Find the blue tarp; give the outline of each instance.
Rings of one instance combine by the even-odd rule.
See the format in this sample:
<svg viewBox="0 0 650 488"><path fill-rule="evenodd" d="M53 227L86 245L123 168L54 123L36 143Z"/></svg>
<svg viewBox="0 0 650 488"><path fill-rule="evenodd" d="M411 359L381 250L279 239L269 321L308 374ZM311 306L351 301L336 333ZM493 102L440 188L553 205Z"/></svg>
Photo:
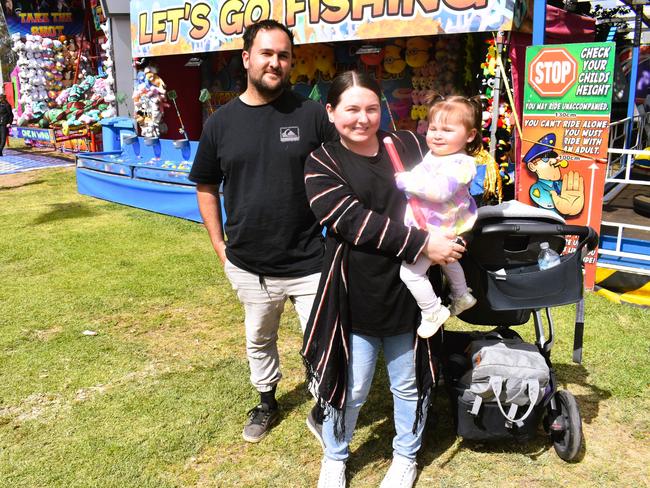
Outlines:
<svg viewBox="0 0 650 488"><path fill-rule="evenodd" d="M198 145L198 141L178 141L140 138L132 140L129 149L78 154L76 174L78 191L82 194L146 210L199 222L202 222L196 199L196 189L193 183L188 180L192 160ZM225 222L225 216L222 210L222 216Z"/></svg>
<svg viewBox="0 0 650 488"><path fill-rule="evenodd" d="M76 172L78 193L114 202L163 214L182 218L198 222L202 222L196 198L196 190L194 186L162 183L135 179L129 177L106 173L85 168L77 167Z"/></svg>

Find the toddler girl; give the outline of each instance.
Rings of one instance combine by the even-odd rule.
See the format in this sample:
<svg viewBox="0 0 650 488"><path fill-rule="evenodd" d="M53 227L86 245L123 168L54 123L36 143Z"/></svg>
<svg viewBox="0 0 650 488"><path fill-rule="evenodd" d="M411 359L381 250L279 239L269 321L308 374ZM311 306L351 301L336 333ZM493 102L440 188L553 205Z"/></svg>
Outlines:
<svg viewBox="0 0 650 488"><path fill-rule="evenodd" d="M479 97L469 99L458 95L445 98L437 97L429 108L426 141L430 151L419 164L410 171L396 173L397 187L420 199L422 211L430 230L437 229L447 230L459 235L470 230L476 219L476 205L469 193L469 185L476 173L474 156L482 149L481 132L481 119L482 107ZM419 336L425 338L433 336L450 315L454 316L476 305L476 300L468 289L461 265L457 262L441 266L450 284L452 302L449 309L443 306L434 292L426 273L432 262L421 254L414 264L402 263L400 276L415 298L422 312L422 321L417 331ZM417 226L411 207L407 206L404 224Z"/></svg>

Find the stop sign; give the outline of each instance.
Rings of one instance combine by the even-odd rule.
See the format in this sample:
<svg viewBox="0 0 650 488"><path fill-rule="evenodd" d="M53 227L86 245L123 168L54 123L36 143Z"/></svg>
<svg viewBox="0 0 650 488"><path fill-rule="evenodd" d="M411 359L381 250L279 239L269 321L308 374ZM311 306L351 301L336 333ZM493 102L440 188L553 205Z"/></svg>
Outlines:
<svg viewBox="0 0 650 488"><path fill-rule="evenodd" d="M577 61L563 48L551 48L541 50L533 59L529 67L528 78L528 82L539 95L543 97L557 96L563 96L577 80Z"/></svg>

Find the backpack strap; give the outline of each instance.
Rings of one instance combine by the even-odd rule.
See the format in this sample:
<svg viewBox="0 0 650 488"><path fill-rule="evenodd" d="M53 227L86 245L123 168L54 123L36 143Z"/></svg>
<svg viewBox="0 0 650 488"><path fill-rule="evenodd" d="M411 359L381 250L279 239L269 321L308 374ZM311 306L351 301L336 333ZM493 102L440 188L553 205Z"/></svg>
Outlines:
<svg viewBox="0 0 650 488"><path fill-rule="evenodd" d="M482 404L482 397L479 395L475 395L475 397L470 414L475 417L478 416L480 408Z"/></svg>
<svg viewBox="0 0 650 488"><path fill-rule="evenodd" d="M540 392L540 388L539 381L535 379L531 379L527 380L528 389L529 405L527 411L518 419L515 418L517 410L517 405L512 404L508 413L506 413L501 403L500 397L502 390L502 385L503 381L501 377L494 376L489 379L489 384L493 391L497 405L502 414L507 420L506 426L510 426L509 424L515 423L519 427L523 426L523 421L530 415L537 402Z"/></svg>

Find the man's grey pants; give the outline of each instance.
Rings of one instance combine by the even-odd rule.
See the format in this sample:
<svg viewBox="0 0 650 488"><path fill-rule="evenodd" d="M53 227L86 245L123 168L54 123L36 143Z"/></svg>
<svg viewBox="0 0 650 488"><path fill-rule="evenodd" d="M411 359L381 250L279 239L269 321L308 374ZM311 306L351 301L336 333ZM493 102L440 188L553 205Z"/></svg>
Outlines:
<svg viewBox="0 0 650 488"><path fill-rule="evenodd" d="M303 333L305 329L317 290L320 277L320 272L306 276L289 278L260 276L241 269L226 260L224 271L245 310L246 349L250 370L250 381L259 392L269 391L278 383L282 376L280 369L277 343L280 318L287 298L291 300L298 315Z"/></svg>

